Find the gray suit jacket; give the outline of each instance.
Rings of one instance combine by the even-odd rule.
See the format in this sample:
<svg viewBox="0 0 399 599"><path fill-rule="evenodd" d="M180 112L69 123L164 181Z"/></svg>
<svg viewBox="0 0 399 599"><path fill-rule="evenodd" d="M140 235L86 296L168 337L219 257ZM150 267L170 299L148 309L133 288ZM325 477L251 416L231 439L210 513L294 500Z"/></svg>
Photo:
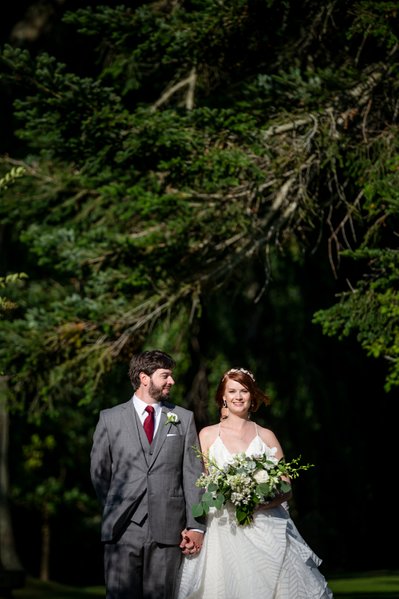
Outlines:
<svg viewBox="0 0 399 599"><path fill-rule="evenodd" d="M152 537L156 542L164 544L179 544L181 539L180 533L185 527L205 530L204 521L194 519L191 512L192 505L200 501L202 491L194 485L202 470L202 465L194 450L199 445L193 413L181 407L167 403L163 403L160 424L150 447L142 429L142 425L136 415L132 400L101 411L93 437L91 456L91 478L97 495L103 507L101 539L105 542L116 541L136 512L145 506ZM179 422L175 424L166 424L168 411L178 415Z"/></svg>

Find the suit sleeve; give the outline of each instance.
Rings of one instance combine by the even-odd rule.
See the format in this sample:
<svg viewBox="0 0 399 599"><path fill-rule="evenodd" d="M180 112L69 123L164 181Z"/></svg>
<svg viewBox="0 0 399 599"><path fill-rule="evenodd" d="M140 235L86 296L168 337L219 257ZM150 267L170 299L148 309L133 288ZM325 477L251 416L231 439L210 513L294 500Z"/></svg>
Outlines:
<svg viewBox="0 0 399 599"><path fill-rule="evenodd" d="M195 448L199 449L199 442L194 419L194 414L191 413L186 435L185 444L185 449L183 467L183 484L186 506L186 528L196 528L205 531L205 518L195 519L192 514L192 506L200 501L203 490L199 488L195 485L203 470L202 461L196 454Z"/></svg>
<svg viewBox="0 0 399 599"><path fill-rule="evenodd" d="M93 435L93 443L91 451L91 460L90 471L92 483L100 503L104 506L108 492L110 484L112 469L112 463L109 438L104 415L101 411L98 422Z"/></svg>

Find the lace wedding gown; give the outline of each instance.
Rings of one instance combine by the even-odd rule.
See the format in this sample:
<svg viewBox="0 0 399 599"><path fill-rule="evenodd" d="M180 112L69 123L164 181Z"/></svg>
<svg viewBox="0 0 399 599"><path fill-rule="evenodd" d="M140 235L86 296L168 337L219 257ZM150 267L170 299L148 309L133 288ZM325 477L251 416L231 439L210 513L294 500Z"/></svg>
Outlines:
<svg viewBox="0 0 399 599"><path fill-rule="evenodd" d="M210 511L203 547L199 555L191 557L183 557L177 599L329 599L333 597L325 579L318 569L321 561L309 547L299 533L288 512L283 506L271 509L258 511L252 524L248 526L238 526L235 522L233 508L218 511L214 508ZM224 465L232 456L225 446L219 434L209 450L209 454L218 465ZM246 455L255 455L265 452L266 446L257 433L246 450Z"/></svg>

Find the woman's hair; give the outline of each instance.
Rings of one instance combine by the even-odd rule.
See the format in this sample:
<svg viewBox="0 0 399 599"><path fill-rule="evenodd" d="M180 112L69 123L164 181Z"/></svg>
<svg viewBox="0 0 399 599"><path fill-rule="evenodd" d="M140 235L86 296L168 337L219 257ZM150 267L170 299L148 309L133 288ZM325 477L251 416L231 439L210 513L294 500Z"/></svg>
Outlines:
<svg viewBox="0 0 399 599"><path fill-rule="evenodd" d="M255 378L252 372L243 368L232 368L223 374L217 389L215 398L220 410L223 408L223 398L227 381L231 379L241 384L250 392L251 400L251 406L250 410L253 412L257 411L262 403L266 405L270 404L270 398L256 385Z"/></svg>
<svg viewBox="0 0 399 599"><path fill-rule="evenodd" d="M172 370L175 366L175 361L171 356L160 350L151 350L138 354L134 355L131 359L129 367L129 377L133 387L135 390L139 388L140 384L140 373L143 372L150 376L158 369L163 369Z"/></svg>

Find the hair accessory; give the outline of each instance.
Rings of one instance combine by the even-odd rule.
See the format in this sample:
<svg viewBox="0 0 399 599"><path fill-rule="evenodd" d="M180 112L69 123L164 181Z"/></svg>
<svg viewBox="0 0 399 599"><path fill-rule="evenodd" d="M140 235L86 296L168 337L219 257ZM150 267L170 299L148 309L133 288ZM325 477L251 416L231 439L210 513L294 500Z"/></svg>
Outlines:
<svg viewBox="0 0 399 599"><path fill-rule="evenodd" d="M233 368L226 372L225 376L229 375L230 373L241 372L247 375L251 378L253 382L255 382L255 378L252 372L243 368Z"/></svg>

